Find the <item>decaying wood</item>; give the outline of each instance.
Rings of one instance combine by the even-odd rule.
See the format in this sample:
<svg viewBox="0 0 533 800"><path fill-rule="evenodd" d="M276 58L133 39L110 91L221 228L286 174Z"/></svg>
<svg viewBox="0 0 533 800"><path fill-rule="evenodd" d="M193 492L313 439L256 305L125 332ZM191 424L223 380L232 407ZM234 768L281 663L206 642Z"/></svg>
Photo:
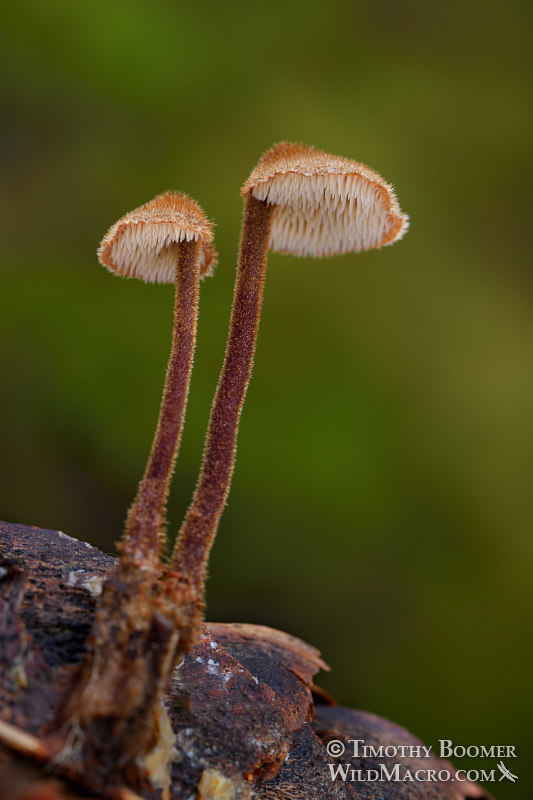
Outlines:
<svg viewBox="0 0 533 800"><path fill-rule="evenodd" d="M102 766L76 740L75 731L65 729L62 740L54 726L77 679L86 654L95 607L108 578L114 575L115 559L93 547L55 531L0 523L0 719L30 735L29 743L40 743L44 751L35 753L0 733L0 800L80 800L84 797L132 800L136 797L209 800L248 800L252 795L262 800L361 798L455 800L488 797L477 786L452 784L379 784L353 784L331 780L325 744L332 738L363 738L369 743L419 743L404 730L373 715L326 704L318 691L319 705L313 703L313 676L325 665L315 649L292 636L260 626L212 624L205 626L194 649L174 671L171 685L161 699L162 719L170 721L171 726L145 735L159 737L147 767L152 774L169 771L168 790L156 790L150 781L138 787L123 783L124 770L116 766L116 779L103 783L101 775L114 776L109 764ZM102 752L120 758L102 732ZM415 768L414 760L405 758L405 767ZM169 756L168 765L160 756L164 751Z"/></svg>

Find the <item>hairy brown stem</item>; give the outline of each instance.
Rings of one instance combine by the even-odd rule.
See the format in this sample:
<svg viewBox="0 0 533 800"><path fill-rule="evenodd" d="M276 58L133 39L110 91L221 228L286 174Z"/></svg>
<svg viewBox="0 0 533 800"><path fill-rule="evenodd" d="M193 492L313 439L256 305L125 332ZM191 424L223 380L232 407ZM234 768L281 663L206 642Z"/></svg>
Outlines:
<svg viewBox="0 0 533 800"><path fill-rule="evenodd" d="M269 243L273 206L250 195L246 202L230 329L223 366L211 412L203 460L198 484L189 510L180 532L170 570L179 576L186 576L200 604L203 599L203 587L208 556L229 491L234 465L239 421L252 369L262 302L264 281Z"/></svg>
<svg viewBox="0 0 533 800"><path fill-rule="evenodd" d="M175 243L176 257L176 287L172 343L159 419L149 459L135 499L128 514L124 536L120 545L122 569L127 569L131 564L157 575L161 572L161 550L164 534L166 504L170 480L172 475L183 426L196 338L199 285L199 265L200 243L195 241Z"/></svg>

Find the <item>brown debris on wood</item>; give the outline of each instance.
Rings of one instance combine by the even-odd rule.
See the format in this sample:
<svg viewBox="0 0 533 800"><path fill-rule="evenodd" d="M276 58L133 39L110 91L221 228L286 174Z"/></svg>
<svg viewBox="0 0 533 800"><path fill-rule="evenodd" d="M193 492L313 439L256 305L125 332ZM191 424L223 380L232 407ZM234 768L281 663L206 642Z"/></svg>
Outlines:
<svg viewBox="0 0 533 800"><path fill-rule="evenodd" d="M211 635L222 643L225 648L244 663L246 659L250 657L250 643L253 643L253 651L256 656L256 669L261 671L263 661L259 654L276 659L305 683L310 683L312 679L320 670L329 671L328 665L321 659L319 651L315 648L299 639L286 633L265 626L239 623L225 624L208 623L208 628Z"/></svg>
<svg viewBox="0 0 533 800"><path fill-rule="evenodd" d="M331 761L322 743L310 727L306 726L294 734L290 751L286 760L281 769L273 779L260 785L256 790L257 800L309 800L315 798L322 800L357 800L359 796L350 785L341 781L332 781L328 765Z"/></svg>
<svg viewBox="0 0 533 800"><path fill-rule="evenodd" d="M3 607L0 617L0 703L3 719L37 736L51 723L59 705L68 693L69 680L84 654L84 645L92 620L95 599L105 576L115 560L87 544L73 539L60 532L19 525L0 524L0 537L2 544L0 555L0 603Z"/></svg>
<svg viewBox="0 0 533 800"><path fill-rule="evenodd" d="M292 733L310 722L313 714L312 696L308 685L292 671L293 652L299 645L304 653L308 646L287 635L288 649L284 650L281 644L284 635L276 631L271 631L274 644L268 640L268 629L260 628L257 641L250 635L255 626L242 626L249 636L239 636L239 625L210 625L205 631L193 652L176 672L170 693L169 712L176 735L176 746L180 759L173 766L173 777L189 787L208 765L224 774L255 782L275 775L290 750ZM320 660L315 650L308 647L315 663ZM317 670L307 667L311 675Z"/></svg>

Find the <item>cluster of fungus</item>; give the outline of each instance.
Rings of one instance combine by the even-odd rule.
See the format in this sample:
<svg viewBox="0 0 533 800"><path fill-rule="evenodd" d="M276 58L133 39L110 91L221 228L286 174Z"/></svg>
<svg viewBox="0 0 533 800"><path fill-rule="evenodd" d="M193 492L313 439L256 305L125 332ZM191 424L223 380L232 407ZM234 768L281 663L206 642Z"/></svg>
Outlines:
<svg viewBox="0 0 533 800"><path fill-rule="evenodd" d="M317 257L382 247L402 238L408 223L389 184L365 165L300 145L283 143L266 152L242 188L245 206L231 321L224 360L211 411L199 480L171 557L164 561L166 502L184 422L195 345L200 281L216 264L212 225L194 199L169 191L123 217L106 234L97 253L102 264L117 274L153 282L176 283L172 343L159 419L147 466L128 514L117 560L60 533L2 524L0 534L4 549L0 578L0 662L5 668L0 679L0 772L0 799L27 800L92 797L131 800L142 798L216 800L304 798L367 798L374 794L349 782L332 782L326 748L328 740L365 737L369 740L417 741L402 729L372 715L340 708L311 681L323 664L316 649L284 633L252 625L207 625L203 618L207 560L232 480L239 420L251 374L261 309L268 250ZM470 784L432 786L434 798L483 797L481 791ZM382 797L422 797L410 786L383 791Z"/></svg>

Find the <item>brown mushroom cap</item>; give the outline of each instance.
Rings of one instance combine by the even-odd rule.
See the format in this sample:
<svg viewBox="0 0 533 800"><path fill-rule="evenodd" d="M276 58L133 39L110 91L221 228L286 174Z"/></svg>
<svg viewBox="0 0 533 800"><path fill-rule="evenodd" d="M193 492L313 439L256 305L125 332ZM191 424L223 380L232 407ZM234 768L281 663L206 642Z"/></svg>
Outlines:
<svg viewBox="0 0 533 800"><path fill-rule="evenodd" d="M392 243L403 236L408 227L408 217L401 211L393 189L381 176L365 165L343 157L334 156L304 145L284 142L275 146L264 155L240 191L245 196L250 194L275 206L273 214L270 247L274 251L290 253L299 256L319 257L378 248Z"/></svg>
<svg viewBox="0 0 533 800"><path fill-rule="evenodd" d="M200 277L210 275L216 263L216 252L210 243L213 237L213 226L197 203L184 193L166 192L127 214L112 226L103 239L98 250L99 262L111 271L122 276L140 278L147 282L170 283L175 282L176 254L174 245L179 242L197 240L201 241L200 256Z"/></svg>

